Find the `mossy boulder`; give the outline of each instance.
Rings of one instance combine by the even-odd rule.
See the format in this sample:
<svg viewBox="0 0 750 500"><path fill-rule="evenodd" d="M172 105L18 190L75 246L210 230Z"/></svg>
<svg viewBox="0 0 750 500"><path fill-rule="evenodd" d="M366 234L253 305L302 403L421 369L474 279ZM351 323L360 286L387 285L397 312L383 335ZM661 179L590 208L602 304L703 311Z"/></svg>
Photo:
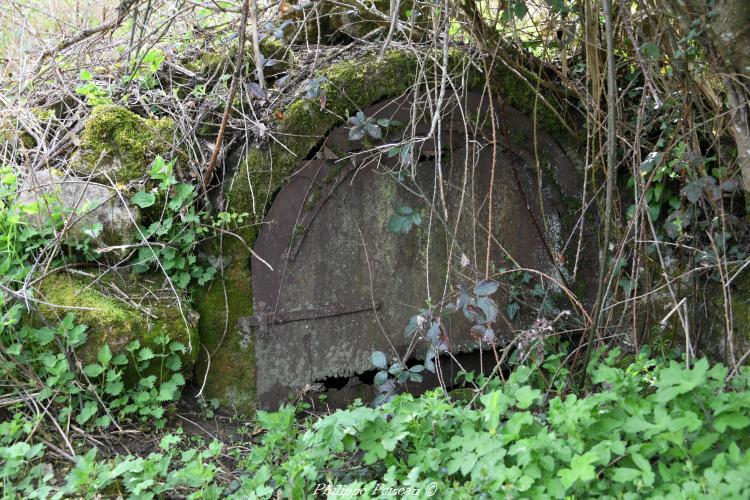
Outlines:
<svg viewBox="0 0 750 500"><path fill-rule="evenodd" d="M45 278L40 287L40 298L47 303L40 306L38 313L50 322L56 322L67 313L73 312L78 323L87 325L87 340L76 352L83 365L96 362L97 354L103 345L108 344L114 355L125 352L129 343L137 339L143 347L148 347L158 354L162 349L154 340L163 335L188 347L182 358L182 372L186 380L192 379L192 374L199 347L195 314L185 307L185 302L178 303L171 291L163 291L146 280L133 276L122 277L107 275L95 284L84 276L60 273ZM131 362L126 369L126 381L133 384L138 380L135 368ZM184 314L179 311L182 305Z"/></svg>
<svg viewBox="0 0 750 500"><path fill-rule="evenodd" d="M148 165L158 155L166 156L171 152L175 127L174 121L167 118L157 119L143 118L123 107L110 105L96 107L85 123L81 138L77 161L74 162L74 168L84 174L92 174L95 179L107 182L107 176L117 183L127 183L141 178L148 174Z"/></svg>

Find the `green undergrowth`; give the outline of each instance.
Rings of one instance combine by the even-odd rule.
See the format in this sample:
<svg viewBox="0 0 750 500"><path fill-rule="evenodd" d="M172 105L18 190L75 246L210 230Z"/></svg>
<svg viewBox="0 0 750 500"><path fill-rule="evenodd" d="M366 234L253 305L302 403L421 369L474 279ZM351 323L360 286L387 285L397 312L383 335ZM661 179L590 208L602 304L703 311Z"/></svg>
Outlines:
<svg viewBox="0 0 750 500"><path fill-rule="evenodd" d="M348 408L318 418L289 405L274 413L257 412L257 438L237 446L185 436L180 428L155 438L160 444L144 455L123 454L108 456L91 447L79 447L71 464L52 463L48 442L34 435L36 420L18 415L0 424L0 487L4 497L25 496L32 498L96 497L155 498L178 496L188 498L304 498L332 496L371 498L499 498L703 498L720 495L729 498L746 498L750 492L750 369L744 368L728 382L728 368L700 359L687 367L684 361L652 359L645 351L627 364L616 350L590 364L590 388L581 393L564 393L565 368L560 366L561 356L550 355L541 368L518 367L505 382L497 378L472 380L482 389L463 389L459 397L436 390L417 397L401 395L379 407L370 407L358 402ZM230 474L221 465L220 456L233 458L235 466Z"/></svg>
<svg viewBox="0 0 750 500"><path fill-rule="evenodd" d="M299 498L312 494L359 491L362 498L380 496L395 498L409 493L425 498L431 491L439 498L562 498L702 498L719 495L729 498L746 498L750 493L750 416L750 371L746 369L726 387L727 367L701 359L689 368L677 361L661 362L642 355L626 367L618 366L616 351L589 369L593 388L585 394L551 395L535 384L537 372L524 367L515 370L506 384L492 379L472 404L454 401L437 390L418 398L403 394L378 409L357 405L299 427L292 417L294 410L288 407L275 414L260 413L258 419L266 431L262 445L254 448L245 462L251 474L242 483L249 497L271 498L279 489L284 497Z"/></svg>

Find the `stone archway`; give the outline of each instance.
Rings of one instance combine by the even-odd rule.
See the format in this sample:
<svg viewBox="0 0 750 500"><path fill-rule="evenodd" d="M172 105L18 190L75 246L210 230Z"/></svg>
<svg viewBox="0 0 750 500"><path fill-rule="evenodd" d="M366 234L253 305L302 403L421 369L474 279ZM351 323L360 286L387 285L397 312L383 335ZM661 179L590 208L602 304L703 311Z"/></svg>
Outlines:
<svg viewBox="0 0 750 500"><path fill-rule="evenodd" d="M252 268L254 315L240 319L243 332L255 345L258 406L264 409L276 409L279 404L330 377L350 377L372 369L370 354L377 350L399 357L415 347L403 331L409 319L430 299L437 303L485 268L486 228L489 185L495 155L495 183L492 207L494 221L490 257L492 269L519 267L537 269L564 282L570 276L555 257L563 254L564 215L569 208L564 199L576 198L575 168L562 150L549 135L539 133L536 153L530 140L531 120L508 105L497 110L498 119L513 132L510 143L501 142L493 153L487 106L480 94L470 93L464 100L465 109L471 109L477 129L467 136L465 122L470 119L457 108L445 116L441 143L445 189L435 192L437 141L427 140L414 144L415 168L406 168L400 158L377 145L400 142L406 132L401 128L382 128L383 140L352 139L351 124L335 128L320 147L319 159L305 161L277 195L266 216L254 249L273 269L254 258ZM362 114L373 123L407 123L411 115L409 95L364 109ZM479 344L470 334L471 324L460 315L448 317L443 325L453 353L477 350ZM398 207L406 207L421 220L404 234L395 234L388 226ZM539 204L535 154L547 162L543 177L544 215ZM443 196L451 218L463 210L463 220L442 220L439 213L429 214L431 202L438 213ZM430 126L427 121L407 133L425 137ZM508 303L507 294L500 290L495 298L503 311ZM349 392L350 397L367 395L369 391L358 388ZM497 333L508 337L510 327L499 324ZM417 391L435 381L415 385Z"/></svg>
<svg viewBox="0 0 750 500"><path fill-rule="evenodd" d="M260 228L276 195L287 183L290 187L295 184L293 173L303 165L300 159L309 158L324 139L327 148L341 148L348 135L346 127L330 130L340 123L340 118L359 108L375 117L374 110L367 108L378 101L404 93L413 83L409 76L415 72L415 61L404 54L390 53L381 61L372 60L363 62L343 61L332 66L321 74L326 78L327 100L324 110L316 100L296 99L286 109L276 137L282 144L271 141L268 145L249 150L227 190L230 210L240 213L245 212L251 214L251 223L237 234L238 238L226 238L218 245L205 252L223 267L219 278L197 298L196 307L201 316L200 330L203 347L196 369L196 381L204 381L204 395L218 398L222 403L243 413L250 413L256 408L256 381L265 375L264 369L256 366L256 338L239 329L239 318L253 316L257 300L253 300L252 274L250 270L250 248L254 246ZM554 169L546 169L546 175L559 173L549 184L562 186L558 191L566 200L575 200L575 170L563 151L551 136L538 133L538 142L542 151L548 151L550 158L564 158L567 166L559 172ZM493 76L508 92L508 102L530 113L535 101L521 82L511 89L513 77L503 73ZM529 145L533 136L531 121L520 112L509 109L514 121L513 141ZM466 107L470 118L479 119L483 112L476 101ZM527 149L519 148L514 153L525 162L533 161ZM548 126L555 118L545 114L540 121ZM421 152L429 163L429 144L425 144ZM559 128L554 138L568 137ZM452 131L457 138L464 134L460 132ZM364 172L349 177L359 179Z"/></svg>

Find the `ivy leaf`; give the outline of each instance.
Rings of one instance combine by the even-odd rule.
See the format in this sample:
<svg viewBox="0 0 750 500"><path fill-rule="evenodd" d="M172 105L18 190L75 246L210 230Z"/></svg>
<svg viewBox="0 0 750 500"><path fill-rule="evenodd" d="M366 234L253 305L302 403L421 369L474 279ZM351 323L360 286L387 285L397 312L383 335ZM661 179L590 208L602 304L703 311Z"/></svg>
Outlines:
<svg viewBox="0 0 750 500"><path fill-rule="evenodd" d="M134 204L143 209L152 206L155 202L155 195L152 193L148 193L142 190L141 190L132 197L131 200Z"/></svg>
<svg viewBox="0 0 750 500"><path fill-rule="evenodd" d="M396 214L400 216L411 216L414 212L414 211L411 207L405 206L400 206L395 209Z"/></svg>
<svg viewBox="0 0 750 500"><path fill-rule="evenodd" d="M510 302L506 307L506 313L509 319L512 320L515 318L517 314L520 309L520 305L519 304L515 302Z"/></svg>
<svg viewBox="0 0 750 500"><path fill-rule="evenodd" d="M702 195L703 190L701 185L697 182L689 182L684 188L683 186L682 192L686 197L689 202L693 204L697 203L700 199Z"/></svg>

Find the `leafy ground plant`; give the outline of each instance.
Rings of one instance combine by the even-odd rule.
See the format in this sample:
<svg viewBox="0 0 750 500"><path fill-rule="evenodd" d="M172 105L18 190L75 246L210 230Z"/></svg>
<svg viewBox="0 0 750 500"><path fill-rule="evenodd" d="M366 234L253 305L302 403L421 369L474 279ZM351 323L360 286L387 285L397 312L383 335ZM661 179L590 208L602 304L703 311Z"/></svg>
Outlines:
<svg viewBox="0 0 750 500"><path fill-rule="evenodd" d="M532 369L520 366L504 384L495 379L486 382L470 403L456 401L438 391L417 398L401 394L377 409L356 405L314 422L305 430L290 423L291 407L276 415L261 414L260 422L267 431L262 446L253 449L246 464L251 474L241 485L250 498L271 498L277 491L290 498L303 498L321 484L331 488L340 485L366 492L365 498L384 488L406 487L423 492L436 491L443 498L495 498L501 493L513 498L611 497L616 498L700 498L710 494L740 498L750 494L750 417L750 370L744 370L726 386L727 368L702 359L689 368L677 361L658 362L641 353L631 364L621 368L616 350L589 368L593 386L588 393L550 397L533 384ZM284 414L287 426L277 425Z"/></svg>

